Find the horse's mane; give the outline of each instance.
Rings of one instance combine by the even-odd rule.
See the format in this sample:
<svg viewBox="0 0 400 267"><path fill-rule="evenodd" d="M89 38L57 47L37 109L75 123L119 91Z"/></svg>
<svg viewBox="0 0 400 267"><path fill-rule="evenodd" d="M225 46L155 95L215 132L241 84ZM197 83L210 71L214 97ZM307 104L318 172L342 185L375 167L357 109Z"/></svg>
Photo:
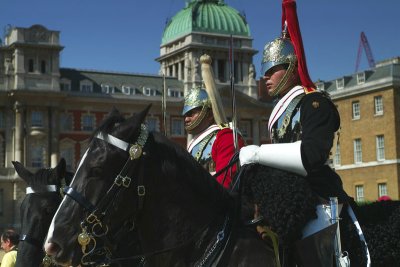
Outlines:
<svg viewBox="0 0 400 267"><path fill-rule="evenodd" d="M201 188L206 191L208 191L207 197L213 197L226 204L232 200L231 196L227 190L221 185L205 169L180 145L172 141L160 133L154 132L151 135L157 147L157 153L161 159L162 169L163 173L185 176L183 179L190 183L195 183L195 186ZM196 179L192 178L196 177Z"/></svg>

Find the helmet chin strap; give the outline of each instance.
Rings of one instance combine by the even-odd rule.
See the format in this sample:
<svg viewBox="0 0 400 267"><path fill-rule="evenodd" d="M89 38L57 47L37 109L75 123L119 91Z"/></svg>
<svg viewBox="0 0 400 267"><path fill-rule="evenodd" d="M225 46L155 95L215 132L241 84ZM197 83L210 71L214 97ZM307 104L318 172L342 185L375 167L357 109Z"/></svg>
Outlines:
<svg viewBox="0 0 400 267"><path fill-rule="evenodd" d="M208 109L206 105L204 105L198 117L190 124L186 126L185 127L186 131L191 131L197 127L203 120L208 112Z"/></svg>
<svg viewBox="0 0 400 267"><path fill-rule="evenodd" d="M295 71L296 64L290 61L288 69L287 68L286 72L278 84L275 89L270 92L269 93L270 96L276 96L278 95L285 89L290 76L294 74L294 69Z"/></svg>

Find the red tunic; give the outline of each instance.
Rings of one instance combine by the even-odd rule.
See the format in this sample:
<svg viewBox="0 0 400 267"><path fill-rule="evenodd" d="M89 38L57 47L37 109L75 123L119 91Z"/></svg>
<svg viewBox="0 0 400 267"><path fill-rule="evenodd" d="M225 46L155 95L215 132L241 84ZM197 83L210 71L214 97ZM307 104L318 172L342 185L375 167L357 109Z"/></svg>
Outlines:
<svg viewBox="0 0 400 267"><path fill-rule="evenodd" d="M227 166L235 151L233 139L233 133L232 129L228 128L224 128L217 133L216 138L213 144L212 149L212 158L215 163L215 168L216 172L217 172ZM225 171L217 177L217 181L221 184L226 188L229 188L231 184L232 178L236 172L236 163L227 173L225 178ZM238 133L238 151L244 146L244 142L242 137Z"/></svg>

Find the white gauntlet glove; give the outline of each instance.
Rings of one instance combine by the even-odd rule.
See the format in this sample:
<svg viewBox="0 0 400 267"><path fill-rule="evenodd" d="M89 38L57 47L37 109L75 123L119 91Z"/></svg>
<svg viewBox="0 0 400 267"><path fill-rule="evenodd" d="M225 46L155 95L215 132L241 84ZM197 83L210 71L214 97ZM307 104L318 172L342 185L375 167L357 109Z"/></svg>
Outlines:
<svg viewBox="0 0 400 267"><path fill-rule="evenodd" d="M239 158L241 166L248 164L255 163L259 163L258 150L259 152L260 146L252 145L247 145L249 146L245 146L240 149Z"/></svg>
<svg viewBox="0 0 400 267"><path fill-rule="evenodd" d="M253 145L242 147L240 151L239 158L241 166L252 163L257 163L279 169L284 170L298 174L303 176L307 176L307 172L304 167L302 163L301 152L301 140L293 143L271 144L267 144L259 146Z"/></svg>

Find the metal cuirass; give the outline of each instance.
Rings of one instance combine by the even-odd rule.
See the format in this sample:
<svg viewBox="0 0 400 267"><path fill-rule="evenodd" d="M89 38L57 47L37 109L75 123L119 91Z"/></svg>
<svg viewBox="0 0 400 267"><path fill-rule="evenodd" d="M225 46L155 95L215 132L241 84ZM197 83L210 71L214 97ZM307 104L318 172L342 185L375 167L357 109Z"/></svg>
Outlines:
<svg viewBox="0 0 400 267"><path fill-rule="evenodd" d="M300 103L296 103L299 104L293 109L286 109L285 111L275 123L272 127L272 134L271 138L273 143L291 143L297 141L301 139L301 135L302 129L300 121Z"/></svg>
<svg viewBox="0 0 400 267"><path fill-rule="evenodd" d="M212 153L212 147L214 142L216 138L216 135L218 131L214 131L211 135L206 136L203 140L196 145L195 145L191 151L191 155L208 171L211 172L209 173L215 172L215 164L212 158L211 151Z"/></svg>

